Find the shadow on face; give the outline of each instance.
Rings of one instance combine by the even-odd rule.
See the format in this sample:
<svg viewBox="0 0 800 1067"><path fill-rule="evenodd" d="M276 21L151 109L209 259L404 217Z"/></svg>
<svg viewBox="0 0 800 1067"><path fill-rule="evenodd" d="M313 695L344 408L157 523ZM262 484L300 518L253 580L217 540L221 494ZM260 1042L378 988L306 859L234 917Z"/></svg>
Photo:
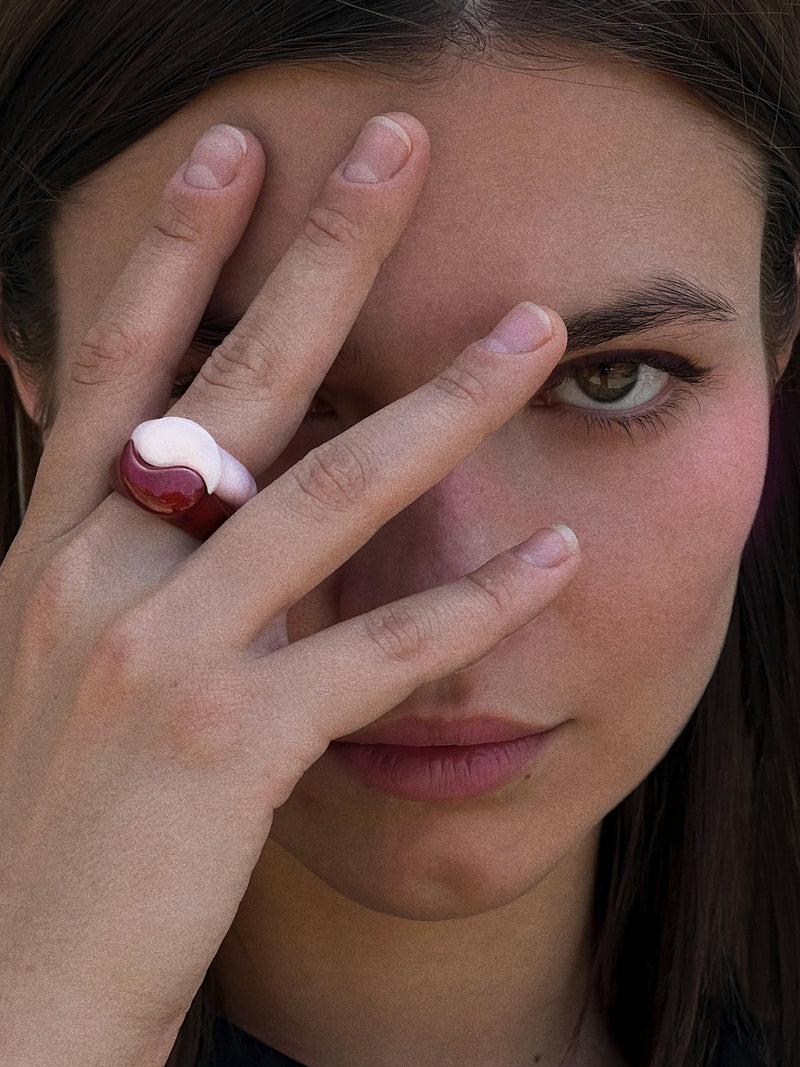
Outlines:
<svg viewBox="0 0 800 1067"><path fill-rule="evenodd" d="M424 89L346 69L261 68L220 82L93 176L62 210L55 235L64 353L74 349L136 244L167 180L203 129L220 120L248 127L266 147L267 179L244 238L222 272L209 310L241 316L300 229L308 208L368 117L389 110L406 110L422 122L432 139L429 174L409 225L385 263L352 329L343 358L321 386L318 412L308 416L286 451L259 479L265 486L312 448L431 379L521 299L551 306L577 328L591 309L600 330L563 358L564 381L520 411L443 480L388 523L339 570L289 612L292 640L423 589L454 580L554 520L569 523L582 543L582 565L572 584L546 611L470 667L420 688L384 717L444 719L494 715L537 726L565 724L545 756L503 788L469 799L441 803L404 800L366 785L326 754L309 770L275 818L272 839L331 888L375 910L422 919L474 914L515 900L590 841L603 817L649 773L686 724L714 668L727 628L741 553L757 508L766 464L769 401L759 319L759 273L764 206L741 177L742 149L715 119L667 81L615 61L580 60L570 69L539 76L479 63Z"/></svg>

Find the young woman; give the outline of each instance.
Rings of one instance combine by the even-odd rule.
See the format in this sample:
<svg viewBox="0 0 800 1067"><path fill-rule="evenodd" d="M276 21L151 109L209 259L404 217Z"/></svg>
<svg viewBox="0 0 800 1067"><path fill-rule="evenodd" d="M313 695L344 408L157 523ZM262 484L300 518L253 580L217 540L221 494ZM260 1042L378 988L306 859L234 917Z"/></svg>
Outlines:
<svg viewBox="0 0 800 1067"><path fill-rule="evenodd" d="M0 649L0 1051L12 1067L297 1063L321 1067L738 1067L800 1063L800 642L796 241L800 233L800 98L796 71L797 9L717 2L349 3L232 0L15 0L0 7L0 269L2 276L4 547ZM155 513L182 477L198 487L182 527ZM214 523L199 524L198 506L221 508Z"/></svg>

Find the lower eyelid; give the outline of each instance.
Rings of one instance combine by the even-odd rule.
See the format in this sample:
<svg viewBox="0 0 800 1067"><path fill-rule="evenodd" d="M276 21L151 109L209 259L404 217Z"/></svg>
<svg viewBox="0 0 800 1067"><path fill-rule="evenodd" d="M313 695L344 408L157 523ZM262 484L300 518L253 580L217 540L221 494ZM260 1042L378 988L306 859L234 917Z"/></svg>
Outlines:
<svg viewBox="0 0 800 1067"><path fill-rule="evenodd" d="M602 409L580 407L563 404L550 407L550 413L553 417L570 422L574 426L581 425L588 437L623 433L634 444L639 434L657 438L669 432L669 422L684 423L692 417L691 402L696 401L700 415L700 404L696 389L685 382L676 381L664 399L643 409L617 410L603 413Z"/></svg>

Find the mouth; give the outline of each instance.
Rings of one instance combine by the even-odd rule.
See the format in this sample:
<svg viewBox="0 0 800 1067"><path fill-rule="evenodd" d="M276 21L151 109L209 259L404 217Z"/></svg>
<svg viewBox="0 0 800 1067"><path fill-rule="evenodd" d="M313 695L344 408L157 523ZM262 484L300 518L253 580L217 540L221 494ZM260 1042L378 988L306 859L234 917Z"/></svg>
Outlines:
<svg viewBox="0 0 800 1067"><path fill-rule="evenodd" d="M440 720L409 719L373 726L330 744L329 751L343 767L371 788L408 800L431 801L474 797L492 791L522 775L548 745L561 724L540 727L504 719L485 717L480 719Z"/></svg>

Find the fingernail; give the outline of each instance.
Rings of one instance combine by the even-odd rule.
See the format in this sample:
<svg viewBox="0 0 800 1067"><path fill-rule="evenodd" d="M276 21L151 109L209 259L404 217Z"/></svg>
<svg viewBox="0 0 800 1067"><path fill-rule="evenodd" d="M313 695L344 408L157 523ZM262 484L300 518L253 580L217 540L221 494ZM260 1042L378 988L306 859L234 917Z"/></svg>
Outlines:
<svg viewBox="0 0 800 1067"><path fill-rule="evenodd" d="M552 568L558 566L577 553L579 546L577 538L571 528L561 523L555 523L550 527L539 531L526 541L512 550L520 558L538 568Z"/></svg>
<svg viewBox="0 0 800 1067"><path fill-rule="evenodd" d="M533 351L539 347L552 336L553 328L552 321L545 311L537 305L529 301L525 301L515 306L496 326L482 342L483 347L492 352L505 353L521 353Z"/></svg>
<svg viewBox="0 0 800 1067"><path fill-rule="evenodd" d="M183 177L185 182L192 187L207 189L219 189L231 184L238 174L247 151L247 141L243 134L233 126L226 124L218 124L206 131L198 141L186 165Z"/></svg>
<svg viewBox="0 0 800 1067"><path fill-rule="evenodd" d="M410 156L412 144L408 134L398 123L383 115L372 117L367 121L350 153L344 161L343 177L349 181L357 183L379 183L392 178L402 167Z"/></svg>

